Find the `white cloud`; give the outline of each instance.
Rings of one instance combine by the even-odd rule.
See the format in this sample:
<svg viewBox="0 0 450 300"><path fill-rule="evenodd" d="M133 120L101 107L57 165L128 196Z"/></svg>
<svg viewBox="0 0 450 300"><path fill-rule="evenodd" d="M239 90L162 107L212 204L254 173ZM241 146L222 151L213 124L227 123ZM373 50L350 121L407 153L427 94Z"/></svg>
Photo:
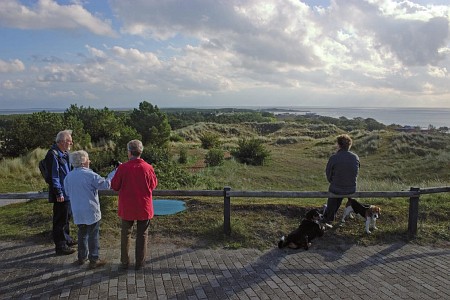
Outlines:
<svg viewBox="0 0 450 300"><path fill-rule="evenodd" d="M25 70L25 67L22 61L15 59L9 62L4 61L0 59L0 73L13 72L21 72Z"/></svg>
<svg viewBox="0 0 450 300"><path fill-rule="evenodd" d="M52 0L38 0L36 4L30 7L23 5L18 0L2 0L0 3L0 27L16 28L23 29L39 30L46 29L85 29L97 35L111 36L113 37L117 35L111 26L111 22L107 20L100 20L94 16L80 5L76 3L67 5L60 5L56 2Z"/></svg>
<svg viewBox="0 0 450 300"><path fill-rule="evenodd" d="M27 67L29 75L23 81L32 88L47 89L49 95L54 90L71 100L74 94L91 100L130 98L141 100L150 96L173 102L191 99L211 105L227 96L241 106L252 101L259 105L275 103L293 104L363 105L358 99L373 105L375 100L381 105L393 100L408 104L414 96L420 104L429 101L445 103L445 95L449 96L448 73L450 66L450 41L449 24L450 6L422 5L411 1L371 0L334 0L329 7L316 7L297 0L234 0L220 1L198 0L136 0L132 1L112 0L111 4L117 23L121 24L122 39L82 42L84 52L75 59L63 53L38 55ZM83 28L100 35L113 36L110 22L96 17L80 4L60 5L54 1L40 0L34 7L25 7L17 1L0 1L0 25L19 28L59 28L68 29ZM14 81L11 62L0 61L1 82ZM7 11L14 19L1 17L2 11Z"/></svg>
<svg viewBox="0 0 450 300"><path fill-rule="evenodd" d="M446 68L441 68L433 66L429 66L428 69L428 74L433 77L440 78L444 78L448 76L448 72Z"/></svg>

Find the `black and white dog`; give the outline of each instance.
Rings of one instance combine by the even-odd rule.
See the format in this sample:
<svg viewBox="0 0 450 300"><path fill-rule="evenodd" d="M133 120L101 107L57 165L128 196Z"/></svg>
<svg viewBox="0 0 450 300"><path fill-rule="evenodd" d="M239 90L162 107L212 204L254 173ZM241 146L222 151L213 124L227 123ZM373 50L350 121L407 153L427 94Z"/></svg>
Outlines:
<svg viewBox="0 0 450 300"><path fill-rule="evenodd" d="M380 216L381 211L380 207L373 205L367 205L359 203L356 199L348 198L344 212L341 222L344 223L347 216L354 212L359 215L365 219L365 230L368 235L372 232L370 230L371 224L373 229L377 230L376 223L377 220Z"/></svg>
<svg viewBox="0 0 450 300"><path fill-rule="evenodd" d="M293 249L297 249L302 247L307 251L311 245L311 242L314 238L323 236L325 228L318 222L322 216L317 209L311 209L306 215L297 229L293 231L286 237L282 236L278 243L278 248L288 247Z"/></svg>

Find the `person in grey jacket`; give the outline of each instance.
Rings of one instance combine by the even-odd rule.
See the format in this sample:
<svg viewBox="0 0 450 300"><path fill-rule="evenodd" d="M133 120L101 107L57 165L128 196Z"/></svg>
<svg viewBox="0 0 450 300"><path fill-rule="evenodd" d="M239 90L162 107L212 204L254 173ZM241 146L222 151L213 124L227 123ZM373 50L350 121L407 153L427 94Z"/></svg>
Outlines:
<svg viewBox="0 0 450 300"><path fill-rule="evenodd" d="M326 176L329 183L329 192L340 195L352 194L356 192L357 178L360 166L360 161L358 156L354 153L349 151L352 145L352 140L346 133L337 137L337 143L338 151L329 158L326 168ZM332 227L331 222L335 221L335 216L342 202L343 198L328 198L326 209L323 214L323 222L327 224L328 227Z"/></svg>
<svg viewBox="0 0 450 300"><path fill-rule="evenodd" d="M64 178L64 186L65 192L70 198L74 222L78 227L78 260L74 262L77 265L83 265L88 258L90 262L88 268L93 269L105 265L106 261L99 259L99 224L101 217L101 213L98 192L99 189L109 189L111 184L111 180L115 173L115 170L108 174L106 178L101 177L101 176L89 169L90 162L88 152L81 150L70 153L70 161L75 169Z"/></svg>

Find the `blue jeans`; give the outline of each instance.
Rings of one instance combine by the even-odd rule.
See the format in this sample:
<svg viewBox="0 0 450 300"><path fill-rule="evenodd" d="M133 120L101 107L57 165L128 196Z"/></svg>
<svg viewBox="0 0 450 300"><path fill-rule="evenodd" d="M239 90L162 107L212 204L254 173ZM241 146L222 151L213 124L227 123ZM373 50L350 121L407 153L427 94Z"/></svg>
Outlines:
<svg viewBox="0 0 450 300"><path fill-rule="evenodd" d="M99 259L99 226L100 222L97 222L90 225L81 224L77 225L78 227L78 259L81 260L89 259L89 261L94 262Z"/></svg>

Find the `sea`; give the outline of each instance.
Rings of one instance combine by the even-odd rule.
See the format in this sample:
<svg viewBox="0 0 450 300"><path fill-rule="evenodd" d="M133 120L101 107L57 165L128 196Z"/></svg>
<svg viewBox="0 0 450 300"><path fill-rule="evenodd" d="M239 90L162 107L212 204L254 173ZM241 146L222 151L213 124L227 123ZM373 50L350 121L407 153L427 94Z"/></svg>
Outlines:
<svg viewBox="0 0 450 300"><path fill-rule="evenodd" d="M343 117L350 119L360 117L365 119L370 118L374 119L379 122L388 125L395 124L403 126L417 126L423 128L427 128L431 125L437 128L444 127L450 127L450 108L411 108L391 107L387 108L373 107L321 107L285 106L283 107L245 107L250 109L270 111L277 114L286 113L300 115L308 114L332 117L336 118ZM53 112L64 112L64 109L29 108L31 109L0 109L0 115L19 114L25 114L42 111ZM111 108L111 110L132 110L132 108ZM235 107L239 109L244 107Z"/></svg>
<svg viewBox="0 0 450 300"><path fill-rule="evenodd" d="M365 119L367 118L371 118L383 124L388 125L395 124L405 126L418 126L422 128L427 128L431 125L437 128L444 127L450 127L450 108L397 108L391 107L387 108L357 107L280 107L273 110L274 113L310 114L337 118L342 117L349 119L360 117ZM282 110L286 108L286 112Z"/></svg>

